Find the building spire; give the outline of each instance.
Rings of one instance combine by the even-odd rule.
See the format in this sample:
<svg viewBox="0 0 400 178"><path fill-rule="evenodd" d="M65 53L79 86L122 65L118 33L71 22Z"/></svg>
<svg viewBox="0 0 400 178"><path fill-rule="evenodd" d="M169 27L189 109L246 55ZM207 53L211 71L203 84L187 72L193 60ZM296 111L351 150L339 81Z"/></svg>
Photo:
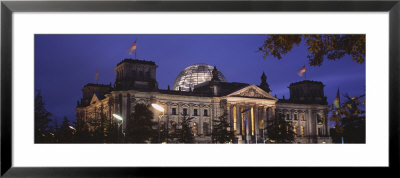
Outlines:
<svg viewBox="0 0 400 178"><path fill-rule="evenodd" d="M259 87L268 93L272 92L271 91L267 82L266 83L267 78L264 72L263 71L261 78L261 82Z"/></svg>
<svg viewBox="0 0 400 178"><path fill-rule="evenodd" d="M220 81L219 77L218 76L218 71L215 65L212 71L212 76L213 74L211 81Z"/></svg>

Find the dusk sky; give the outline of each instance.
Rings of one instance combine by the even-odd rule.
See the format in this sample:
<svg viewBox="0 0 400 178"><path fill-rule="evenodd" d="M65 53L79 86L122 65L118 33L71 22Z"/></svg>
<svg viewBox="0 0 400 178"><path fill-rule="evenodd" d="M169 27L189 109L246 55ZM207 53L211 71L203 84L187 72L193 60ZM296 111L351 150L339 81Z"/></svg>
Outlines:
<svg viewBox="0 0 400 178"><path fill-rule="evenodd" d="M312 67L308 66L307 48L301 44L279 60L270 56L264 59L262 53L256 51L266 39L267 35L35 35L35 89L40 90L44 100L46 109L61 123L64 116L68 117L70 121L75 122L75 109L77 102L82 96L82 87L88 83L114 84L115 76L114 67L122 60L126 58L134 58L134 54L130 56L128 51L133 42L137 40L137 59L154 61L158 65L157 72L158 85L160 89L167 89L168 85L172 86L179 73L185 68L194 64L204 63L217 67L224 75L228 82L240 82L259 85L262 72L265 72L273 96L290 98L288 86L292 83L306 79L297 75L298 70L306 64L306 74L307 80L322 81L325 85L324 91L329 104L333 103L338 87L342 96L340 100L344 100L343 94L347 93L351 96L357 96L365 93L366 79L365 63L361 64L354 62L349 55L337 61L324 60L322 66ZM97 70L99 74L98 81L94 80Z"/></svg>

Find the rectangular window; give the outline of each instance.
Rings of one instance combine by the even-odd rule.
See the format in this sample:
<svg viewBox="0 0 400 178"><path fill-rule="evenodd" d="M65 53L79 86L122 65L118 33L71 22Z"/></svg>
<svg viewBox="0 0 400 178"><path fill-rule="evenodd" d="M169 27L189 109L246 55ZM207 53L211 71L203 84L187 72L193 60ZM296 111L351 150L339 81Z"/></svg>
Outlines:
<svg viewBox="0 0 400 178"><path fill-rule="evenodd" d="M184 108L183 111L183 115L187 116L185 115L189 114L187 112L187 108Z"/></svg>
<svg viewBox="0 0 400 178"><path fill-rule="evenodd" d="M301 136L304 137L304 126L301 126Z"/></svg>
<svg viewBox="0 0 400 178"><path fill-rule="evenodd" d="M305 121L305 119L304 114L301 114L301 121Z"/></svg>
<svg viewBox="0 0 400 178"><path fill-rule="evenodd" d="M198 116L198 110L196 109L194 109L194 113L193 114L194 116Z"/></svg>
<svg viewBox="0 0 400 178"><path fill-rule="evenodd" d="M290 115L288 114L286 114L286 120L290 120Z"/></svg>
<svg viewBox="0 0 400 178"><path fill-rule="evenodd" d="M208 110L206 109L204 109L204 114L202 115L207 116L208 116Z"/></svg>
<svg viewBox="0 0 400 178"><path fill-rule="evenodd" d="M294 114L294 120L297 120L297 114Z"/></svg>
<svg viewBox="0 0 400 178"><path fill-rule="evenodd" d="M172 115L177 115L176 108L172 108Z"/></svg>
<svg viewBox="0 0 400 178"><path fill-rule="evenodd" d="M294 131L294 135L297 136L297 128L298 127L294 126L294 130L292 131Z"/></svg>

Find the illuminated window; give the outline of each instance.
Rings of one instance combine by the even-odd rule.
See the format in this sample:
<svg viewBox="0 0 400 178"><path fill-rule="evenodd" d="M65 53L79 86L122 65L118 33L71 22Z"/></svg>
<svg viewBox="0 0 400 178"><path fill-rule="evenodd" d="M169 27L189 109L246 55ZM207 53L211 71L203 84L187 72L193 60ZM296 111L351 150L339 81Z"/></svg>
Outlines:
<svg viewBox="0 0 400 178"><path fill-rule="evenodd" d="M196 109L194 109L194 113L193 114L194 116L198 116L198 110Z"/></svg>
<svg viewBox="0 0 400 178"><path fill-rule="evenodd" d="M172 108L172 115L177 115L176 108Z"/></svg>
<svg viewBox="0 0 400 178"><path fill-rule="evenodd" d="M208 116L208 110L206 109L204 109L204 114L202 115L207 116Z"/></svg>
<svg viewBox="0 0 400 178"><path fill-rule="evenodd" d="M301 130L301 136L304 137L304 126L300 126Z"/></svg>
<svg viewBox="0 0 400 178"><path fill-rule="evenodd" d="M305 121L305 118L303 113L299 116L301 117L301 121Z"/></svg>
<svg viewBox="0 0 400 178"><path fill-rule="evenodd" d="M233 127L234 133L236 136L236 132L237 130L236 126L237 120L236 122L237 116L236 118L237 115L236 110L236 106L233 106L233 112L232 110L233 114Z"/></svg>
<svg viewBox="0 0 400 178"><path fill-rule="evenodd" d="M294 135L297 136L297 127L295 125L293 131L294 131Z"/></svg>

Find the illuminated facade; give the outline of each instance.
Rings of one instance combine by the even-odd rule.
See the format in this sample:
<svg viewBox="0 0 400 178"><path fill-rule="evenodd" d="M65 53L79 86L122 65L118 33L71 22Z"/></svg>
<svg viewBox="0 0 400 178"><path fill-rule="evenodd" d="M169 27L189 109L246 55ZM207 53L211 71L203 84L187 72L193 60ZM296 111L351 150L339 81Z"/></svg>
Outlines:
<svg viewBox="0 0 400 178"><path fill-rule="evenodd" d="M83 96L76 109L77 119L93 130L96 126L96 122L103 116L109 122L114 122L111 114L119 114L124 120L122 127L124 131L127 127L126 122L134 111L134 106L139 103L149 104L156 103L162 106L165 110L165 115L161 120L164 128L168 127L172 132L182 120L183 114L193 118L191 122L192 132L197 143L211 143L211 138L214 120L218 119L222 114L226 113L231 126L230 130L234 130L235 138L232 143L262 143L269 138L264 137L264 129L274 117L283 117L294 126L296 134L296 143L330 143L328 119L327 118L328 107L323 91L323 86L322 82L306 81L293 83L289 86L291 98L287 100L273 97L264 73L262 74L260 85L234 82L226 82L225 77L214 67L209 72L210 65L194 65L187 68L179 74L172 90L159 89L155 77L157 65L151 61L125 59L114 68L117 74L114 86L108 85L90 84L83 86ZM160 112L152 108L154 115L154 121L158 120Z"/></svg>

